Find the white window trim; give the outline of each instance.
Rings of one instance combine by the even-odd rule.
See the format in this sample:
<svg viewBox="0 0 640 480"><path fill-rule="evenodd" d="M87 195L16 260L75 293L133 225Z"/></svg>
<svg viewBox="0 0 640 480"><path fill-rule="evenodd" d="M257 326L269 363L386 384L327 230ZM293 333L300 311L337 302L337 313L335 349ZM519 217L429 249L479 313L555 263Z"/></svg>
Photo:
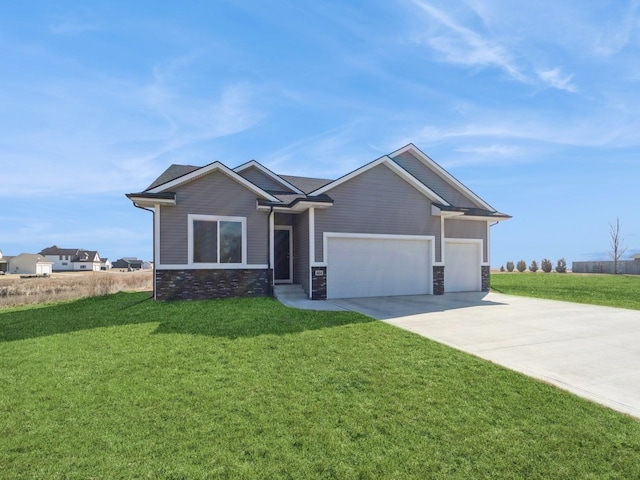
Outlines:
<svg viewBox="0 0 640 480"><path fill-rule="evenodd" d="M192 214L188 214L188 265L192 267L205 268L234 269L247 266L247 228L246 217L223 216ZM202 221L219 222L224 221L241 223L242 237L242 258L240 263L208 263L194 262L193 239L193 225L194 221ZM221 231L218 227L218 249L220 246L219 236Z"/></svg>

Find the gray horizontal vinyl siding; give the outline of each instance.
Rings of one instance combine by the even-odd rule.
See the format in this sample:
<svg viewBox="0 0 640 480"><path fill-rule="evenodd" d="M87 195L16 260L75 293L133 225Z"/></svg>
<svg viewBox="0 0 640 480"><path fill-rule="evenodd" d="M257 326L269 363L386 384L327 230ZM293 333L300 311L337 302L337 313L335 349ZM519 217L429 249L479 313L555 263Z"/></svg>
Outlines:
<svg viewBox="0 0 640 480"><path fill-rule="evenodd" d="M315 209L315 256L317 262L323 262L323 232L358 233L409 235L430 235L435 237L436 261L440 261L440 219L431 215L431 202L426 197L384 165L379 165L326 192L334 201L334 205L327 209Z"/></svg>
<svg viewBox="0 0 640 480"><path fill-rule="evenodd" d="M488 262L487 221L458 220L450 219L445 221L445 238L474 239L483 239L483 262Z"/></svg>
<svg viewBox="0 0 640 480"><path fill-rule="evenodd" d="M256 195L221 172L217 171L175 189L176 195L176 206L162 206L160 210L160 264L186 264L188 260L187 231L188 225L188 214L231 216L247 217L247 264L268 264L268 213L256 210Z"/></svg>
<svg viewBox="0 0 640 480"><path fill-rule="evenodd" d="M274 220L274 224L277 225L282 225L289 226L293 225L293 216L295 216L291 214L275 213Z"/></svg>
<svg viewBox="0 0 640 480"><path fill-rule="evenodd" d="M462 207L478 207L481 205L477 205L446 181L441 176L431 169L409 152L406 152L393 158L393 160L436 193L452 205Z"/></svg>
<svg viewBox="0 0 640 480"><path fill-rule="evenodd" d="M262 189L268 191L277 191L281 192L290 191L290 190L272 178L266 175L256 167L251 167L239 173L242 177L256 185Z"/></svg>
<svg viewBox="0 0 640 480"><path fill-rule="evenodd" d="M309 278L310 274L309 251L309 213L307 211L298 215L293 215L293 236L294 276L294 283L302 285L305 293L309 294Z"/></svg>

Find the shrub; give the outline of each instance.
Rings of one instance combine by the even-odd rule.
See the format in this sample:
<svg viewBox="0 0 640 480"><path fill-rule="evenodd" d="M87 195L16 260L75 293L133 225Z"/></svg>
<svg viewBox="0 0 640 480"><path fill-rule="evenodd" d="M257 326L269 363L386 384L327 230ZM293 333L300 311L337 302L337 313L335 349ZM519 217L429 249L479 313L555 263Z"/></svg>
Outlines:
<svg viewBox="0 0 640 480"><path fill-rule="evenodd" d="M555 269L557 273L566 273L567 269L567 267L566 262L564 258L562 258L557 261L557 263Z"/></svg>
<svg viewBox="0 0 640 480"><path fill-rule="evenodd" d="M545 258L543 258L541 264L541 269L546 273L547 273L551 272L553 267L552 263L549 259Z"/></svg>
<svg viewBox="0 0 640 480"><path fill-rule="evenodd" d="M504 266L503 264L500 268L500 272L504 272L506 271Z"/></svg>
<svg viewBox="0 0 640 480"><path fill-rule="evenodd" d="M529 268L530 271L534 273L539 269L537 262L534 260L533 260L530 265Z"/></svg>
<svg viewBox="0 0 640 480"><path fill-rule="evenodd" d="M514 268L514 263L512 261L508 261L506 265L508 266L506 267L508 272L513 272Z"/></svg>
<svg viewBox="0 0 640 480"><path fill-rule="evenodd" d="M527 267L526 263L524 260L520 260L517 264L517 270L521 273L525 271Z"/></svg>

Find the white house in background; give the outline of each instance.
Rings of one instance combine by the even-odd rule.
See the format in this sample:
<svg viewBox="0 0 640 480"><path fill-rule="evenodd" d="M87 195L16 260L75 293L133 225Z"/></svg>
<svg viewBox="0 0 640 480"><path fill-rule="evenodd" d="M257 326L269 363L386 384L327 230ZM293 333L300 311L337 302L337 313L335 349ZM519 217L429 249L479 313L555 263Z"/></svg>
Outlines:
<svg viewBox="0 0 640 480"><path fill-rule="evenodd" d="M8 261L7 259L3 257L3 254L1 250L0 251L0 274L2 274L7 271L8 267Z"/></svg>
<svg viewBox="0 0 640 480"><path fill-rule="evenodd" d="M101 261L101 270L103 270L107 271L112 269L112 262L107 258L102 258Z"/></svg>
<svg viewBox="0 0 640 480"><path fill-rule="evenodd" d="M55 246L46 248L39 253L52 262L54 271L100 271L102 266L101 259L97 251L90 251L82 249L66 249Z"/></svg>
<svg viewBox="0 0 640 480"><path fill-rule="evenodd" d="M33 254L24 253L10 258L8 266L10 273L24 275L50 275L52 271L53 262L38 254Z"/></svg>

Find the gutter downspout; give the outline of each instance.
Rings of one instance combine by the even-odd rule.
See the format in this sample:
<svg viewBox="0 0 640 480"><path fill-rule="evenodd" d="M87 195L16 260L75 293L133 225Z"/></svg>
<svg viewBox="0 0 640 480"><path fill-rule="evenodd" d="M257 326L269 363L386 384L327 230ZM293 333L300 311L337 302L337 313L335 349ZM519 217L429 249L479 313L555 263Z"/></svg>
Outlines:
<svg viewBox="0 0 640 480"><path fill-rule="evenodd" d="M133 204L135 207L152 213L153 232L153 236L152 240L153 246L152 254L153 260L153 272L152 270L153 278L152 284L153 288L152 295L150 298L156 300L156 279L155 281L156 273L156 249L155 226L155 214L156 214L155 210L143 207L133 202Z"/></svg>
<svg viewBox="0 0 640 480"><path fill-rule="evenodd" d="M274 215L273 205L271 205L268 217L268 268L270 272L270 296L274 297L275 293L275 272L273 271L271 259L272 253L272 244L271 240L272 236L273 215Z"/></svg>

